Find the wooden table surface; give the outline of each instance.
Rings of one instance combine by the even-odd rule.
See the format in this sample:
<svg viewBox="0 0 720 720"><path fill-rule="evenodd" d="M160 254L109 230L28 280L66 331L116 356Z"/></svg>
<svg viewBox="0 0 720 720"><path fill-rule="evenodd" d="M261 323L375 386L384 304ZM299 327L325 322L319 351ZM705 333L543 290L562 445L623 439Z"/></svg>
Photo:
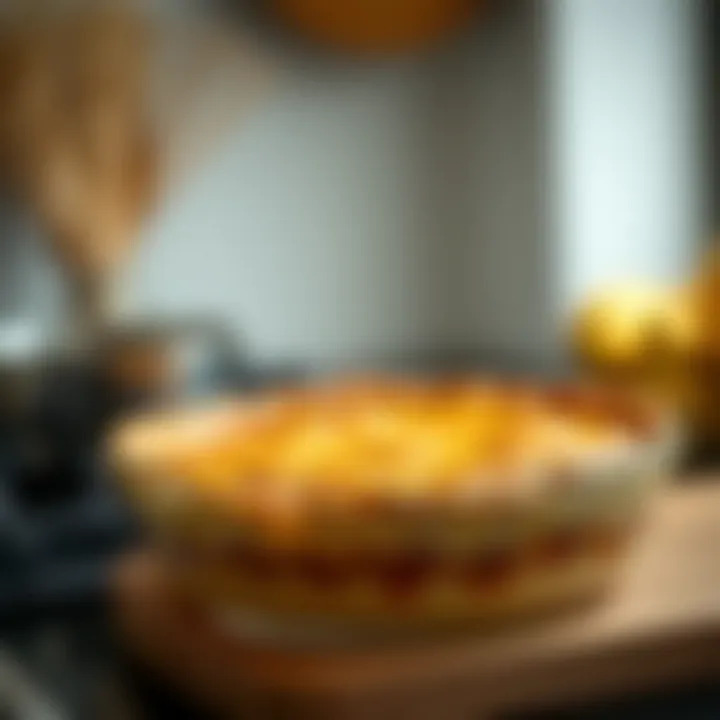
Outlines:
<svg viewBox="0 0 720 720"><path fill-rule="evenodd" d="M117 619L120 634L132 652L176 685L231 717L371 719L445 720L493 716L501 712L558 705L636 690L652 690L685 682L720 679L720 483L673 488L658 499L611 595L582 611L492 635L469 632L418 642L354 651L334 649L300 651L226 637L209 629L181 610L162 579L162 573L149 555L130 558L118 574Z"/></svg>

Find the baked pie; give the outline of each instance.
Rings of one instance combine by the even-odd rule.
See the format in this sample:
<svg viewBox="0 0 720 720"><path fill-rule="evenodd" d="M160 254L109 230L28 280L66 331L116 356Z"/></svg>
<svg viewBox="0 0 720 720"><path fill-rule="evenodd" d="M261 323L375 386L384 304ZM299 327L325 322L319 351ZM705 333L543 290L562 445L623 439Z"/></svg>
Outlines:
<svg viewBox="0 0 720 720"><path fill-rule="evenodd" d="M282 616L382 620L434 620L497 616L590 594L604 587L624 550L649 488L660 478L673 453L674 435L664 413L639 401L594 388L521 386L479 381L422 381L386 379L334 383L141 418L123 425L112 438L112 451L130 496L155 532L179 585L215 606L249 608Z"/></svg>

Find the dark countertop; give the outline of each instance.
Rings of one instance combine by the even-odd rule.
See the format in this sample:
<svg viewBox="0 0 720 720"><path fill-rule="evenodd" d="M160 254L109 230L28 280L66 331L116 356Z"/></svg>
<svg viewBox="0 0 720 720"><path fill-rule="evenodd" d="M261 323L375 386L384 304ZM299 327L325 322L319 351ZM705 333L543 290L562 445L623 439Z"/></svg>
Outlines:
<svg viewBox="0 0 720 720"><path fill-rule="evenodd" d="M193 705L178 689L167 686L140 664L124 656L115 649L104 619L86 616L65 621L44 623L0 633L0 642L5 652L20 665L23 674L29 674L31 686L41 688L42 696L49 699L53 709L49 715L36 695L40 709L35 713L26 709L6 712L4 701L0 700L0 717L21 720L133 720L211 720L207 712ZM688 720L714 720L720 716L720 688L706 683L675 688L662 688L656 693L614 698L571 708L561 708L536 714L515 715L507 720L652 720L661 717Z"/></svg>

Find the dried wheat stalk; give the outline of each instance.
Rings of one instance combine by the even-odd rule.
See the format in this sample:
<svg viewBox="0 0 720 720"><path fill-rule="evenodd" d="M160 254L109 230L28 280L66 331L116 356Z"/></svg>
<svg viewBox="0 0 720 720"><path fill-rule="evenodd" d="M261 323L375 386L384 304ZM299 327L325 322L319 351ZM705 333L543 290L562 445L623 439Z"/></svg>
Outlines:
<svg viewBox="0 0 720 720"><path fill-rule="evenodd" d="M129 2L21 0L3 16L0 32L0 177L8 190L28 206L45 226L51 245L73 287L86 319L102 320L109 281L138 237L141 224L181 168L193 167L212 146L248 106L242 102L258 93L253 71L262 65L234 46L217 30L202 35L188 25L188 34L174 39L166 26L153 25L148 16ZM225 79L225 100L214 124L204 129L192 126L213 78Z"/></svg>

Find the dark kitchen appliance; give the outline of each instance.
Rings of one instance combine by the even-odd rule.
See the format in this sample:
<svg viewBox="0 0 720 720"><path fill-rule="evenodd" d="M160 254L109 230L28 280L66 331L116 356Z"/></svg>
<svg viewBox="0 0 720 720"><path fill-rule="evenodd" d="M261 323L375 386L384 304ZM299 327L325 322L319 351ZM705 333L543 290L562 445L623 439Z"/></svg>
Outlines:
<svg viewBox="0 0 720 720"><path fill-rule="evenodd" d="M4 406L0 429L0 613L44 613L48 605L90 595L100 590L108 559L124 547L134 534L132 520L104 467L101 446L101 438L111 410L110 398L93 372L79 366L47 363L34 369L33 393L25 396L22 405Z"/></svg>
<svg viewBox="0 0 720 720"><path fill-rule="evenodd" d="M104 462L103 441L109 427L120 416L150 405L230 391L241 392L287 380L292 371L252 368L239 351L232 335L219 323L209 319L178 319L126 324L109 330L94 354L81 356L56 351L50 343L25 332L0 333L0 623L4 613L44 612L56 604L102 594L109 562L135 538L134 522Z"/></svg>

